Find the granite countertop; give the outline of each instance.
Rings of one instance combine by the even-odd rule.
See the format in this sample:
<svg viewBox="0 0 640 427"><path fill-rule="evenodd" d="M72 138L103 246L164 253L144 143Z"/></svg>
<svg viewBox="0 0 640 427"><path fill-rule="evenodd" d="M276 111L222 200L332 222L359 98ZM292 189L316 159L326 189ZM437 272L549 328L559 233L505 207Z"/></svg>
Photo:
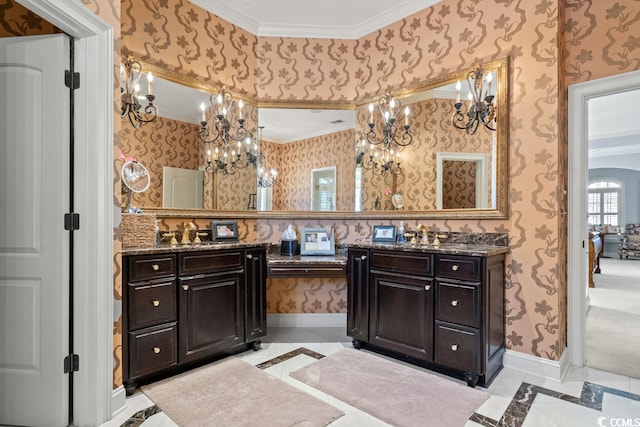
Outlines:
<svg viewBox="0 0 640 427"><path fill-rule="evenodd" d="M490 256L509 252L509 248L505 246L486 244L443 243L437 248L430 244L426 245L405 243L406 244L389 244L365 242L341 245L342 251L338 251L335 255L304 255L288 256L269 251L267 257L268 263L281 265L292 264L331 264L346 265L347 257L344 249L351 247L355 248L378 249L413 252L448 254L472 256ZM270 243L262 242L204 242L199 244L175 245L164 244L158 247L127 248L122 250L122 255L141 255L184 252L220 250L243 248L271 247Z"/></svg>
<svg viewBox="0 0 640 427"><path fill-rule="evenodd" d="M269 247L269 243L259 242L215 242L208 241L198 244L183 244L172 245L166 244L156 247L127 248L122 250L122 255L134 255L157 254L167 253L202 251L221 250L241 248Z"/></svg>
<svg viewBox="0 0 640 427"><path fill-rule="evenodd" d="M509 252L508 246L502 246L482 244L442 243L438 248L434 247L430 244L425 245L405 243L406 244L383 244L379 243L361 242L363 243L350 244L344 246L355 248L380 249L400 251L429 253L474 256L490 256Z"/></svg>

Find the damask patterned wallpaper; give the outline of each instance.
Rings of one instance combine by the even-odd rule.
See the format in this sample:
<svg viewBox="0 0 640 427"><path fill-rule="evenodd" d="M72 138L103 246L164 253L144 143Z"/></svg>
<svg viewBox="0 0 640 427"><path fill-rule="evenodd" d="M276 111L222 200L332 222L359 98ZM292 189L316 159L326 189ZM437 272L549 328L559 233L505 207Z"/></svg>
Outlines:
<svg viewBox="0 0 640 427"><path fill-rule="evenodd" d="M443 174L442 209L476 208L476 163L469 161L443 161Z"/></svg>
<svg viewBox="0 0 640 427"><path fill-rule="evenodd" d="M508 220L475 221L422 219L432 230L509 232L511 252L507 258L506 320L507 346L513 350L557 361L566 347L567 314L566 309L567 290L566 267L567 229L566 221L567 145L567 85L640 69L636 34L640 34L640 0L624 0L609 2L589 0L562 1L540 0L529 2L509 0L464 1L447 0L357 40L258 38L182 0L156 2L123 0L121 14L118 0L82 0L85 5L116 27L115 64L120 54L120 22L125 46L122 51L175 71L228 86L266 100L362 100L389 89L398 88L471 65L476 61L510 56L510 134L509 141L510 215ZM339 240L350 241L365 238L370 228L369 222L345 220L336 222ZM120 312L121 291L119 230L114 230L114 293L116 318ZM260 240L275 240L288 221L267 220L256 223L254 232ZM114 387L120 384L120 319L114 325ZM114 157L118 158L120 123L115 120ZM114 183L114 207L120 206L118 178ZM114 66L114 90L117 95L118 75ZM324 225L333 225L334 221L324 221Z"/></svg>
<svg viewBox="0 0 640 427"><path fill-rule="evenodd" d="M146 192L133 194L133 206L143 207L162 207L163 179L163 166L197 170L201 163L200 156L200 143L197 135L198 125L170 119L159 117L156 120L137 129L133 128L127 119L123 119L121 135L123 154L128 157L133 157L148 169L151 177L150 187ZM126 203L126 199L121 202Z"/></svg>
<svg viewBox="0 0 640 427"><path fill-rule="evenodd" d="M13 0L0 0L0 37L28 36L33 35L38 35L62 33L62 31L40 17L36 14L28 10Z"/></svg>
<svg viewBox="0 0 640 427"><path fill-rule="evenodd" d="M354 208L355 162L354 152L355 136L353 130L346 130L283 144L272 143L267 141L262 141L261 146L270 165L278 171L278 177L273 189L273 210L310 210L311 204L311 173L313 169L336 166L337 193L336 210L349 211Z"/></svg>

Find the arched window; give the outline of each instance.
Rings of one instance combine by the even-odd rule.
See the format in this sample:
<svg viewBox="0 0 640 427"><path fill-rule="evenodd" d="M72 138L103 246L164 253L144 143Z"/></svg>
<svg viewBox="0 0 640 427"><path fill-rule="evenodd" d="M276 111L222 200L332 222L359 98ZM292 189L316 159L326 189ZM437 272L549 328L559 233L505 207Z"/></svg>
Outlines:
<svg viewBox="0 0 640 427"><path fill-rule="evenodd" d="M620 226L622 184L617 181L609 179L602 179L591 182L588 187L588 224L590 228L603 225L615 226L616 227Z"/></svg>

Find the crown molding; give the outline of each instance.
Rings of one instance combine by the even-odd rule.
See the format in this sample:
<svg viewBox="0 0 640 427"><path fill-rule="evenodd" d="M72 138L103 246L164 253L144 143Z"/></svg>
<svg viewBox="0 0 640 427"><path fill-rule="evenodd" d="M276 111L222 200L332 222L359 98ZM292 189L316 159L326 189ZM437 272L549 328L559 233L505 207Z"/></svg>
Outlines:
<svg viewBox="0 0 640 427"><path fill-rule="evenodd" d="M231 23L259 37L325 38L354 40L358 39L434 5L442 0L406 1L396 5L364 21L349 26L329 25L272 24L261 23L239 12L236 8L230 7L222 0L190 0L191 3L204 9L226 21Z"/></svg>

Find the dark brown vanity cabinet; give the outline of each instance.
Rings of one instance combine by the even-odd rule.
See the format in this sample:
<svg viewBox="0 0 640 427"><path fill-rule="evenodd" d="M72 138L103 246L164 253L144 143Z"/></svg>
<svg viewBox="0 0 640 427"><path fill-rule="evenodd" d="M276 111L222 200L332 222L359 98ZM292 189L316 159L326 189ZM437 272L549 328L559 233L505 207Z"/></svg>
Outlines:
<svg viewBox="0 0 640 427"><path fill-rule="evenodd" d="M132 393L139 382L160 375L165 375L201 361L244 350L249 345L257 350L260 345L259 338L266 335L266 248L254 248L184 252L165 254L126 256L123 263L126 288L123 300L123 361L123 379L128 393Z"/></svg>
<svg viewBox="0 0 640 427"><path fill-rule="evenodd" d="M484 256L450 255L434 252L350 248L348 262L348 295L347 334L353 338L353 345L357 348L364 346L463 377L469 385L487 385L502 367L502 356L504 352L504 254Z"/></svg>
<svg viewBox="0 0 640 427"><path fill-rule="evenodd" d="M255 340L266 335L266 315L267 311L266 290L267 267L266 252L265 248L246 249L245 288L246 289L244 306L245 312L245 341L253 341L255 345L255 349L258 349L260 342Z"/></svg>
<svg viewBox="0 0 640 427"><path fill-rule="evenodd" d="M387 252L371 251L370 296L369 343L376 346L422 360L429 361L433 360L433 302L432 255L403 252Z"/></svg>
<svg viewBox="0 0 640 427"><path fill-rule="evenodd" d="M369 250L351 248L348 253L347 266L348 287L347 292L347 302L348 306L347 325L348 336L352 337L356 343L360 341L367 341L369 334Z"/></svg>

